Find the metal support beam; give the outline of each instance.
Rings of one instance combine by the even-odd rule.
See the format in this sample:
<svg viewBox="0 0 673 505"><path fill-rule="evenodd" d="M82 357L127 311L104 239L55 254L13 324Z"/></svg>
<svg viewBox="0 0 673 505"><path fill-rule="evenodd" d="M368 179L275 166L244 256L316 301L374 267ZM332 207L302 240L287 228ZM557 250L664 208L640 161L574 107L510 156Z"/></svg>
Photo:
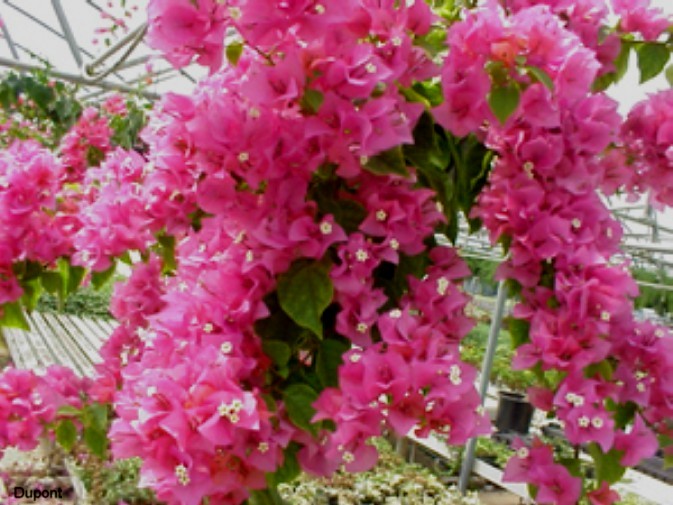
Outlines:
<svg viewBox="0 0 673 505"><path fill-rule="evenodd" d="M482 364L479 391L482 406L484 405L489 384L499 334L501 327L507 295L507 288L504 281L499 282L496 301L494 309L486 348ZM461 468L458 487L462 494L466 493L468 482L474 466L477 437L470 439L466 447Z"/></svg>
<svg viewBox="0 0 673 505"><path fill-rule="evenodd" d="M60 0L52 0L52 4L67 43L78 67L81 67L83 62L79 46L78 46L64 10L61 4Z"/></svg>
<svg viewBox="0 0 673 505"><path fill-rule="evenodd" d="M127 34L121 39L93 60L85 64L82 69L84 78L91 82L97 81L116 71L118 67L124 63L130 56L142 40L147 30L147 24L144 23L135 29ZM106 60L120 51L127 46L121 57L107 68L102 70L97 70Z"/></svg>
<svg viewBox="0 0 673 505"><path fill-rule="evenodd" d="M0 28L5 39L11 54L16 61L21 60L18 53L17 48L5 23L0 16Z"/></svg>
<svg viewBox="0 0 673 505"><path fill-rule="evenodd" d="M114 83L107 81L90 82L79 75L51 70L50 73L54 78L86 86L90 86L112 91L137 94L151 100L157 100L160 96L159 94L146 91L141 91L127 85ZM42 66L29 64L6 58L0 57L0 66L11 68L20 71L26 71L45 70Z"/></svg>

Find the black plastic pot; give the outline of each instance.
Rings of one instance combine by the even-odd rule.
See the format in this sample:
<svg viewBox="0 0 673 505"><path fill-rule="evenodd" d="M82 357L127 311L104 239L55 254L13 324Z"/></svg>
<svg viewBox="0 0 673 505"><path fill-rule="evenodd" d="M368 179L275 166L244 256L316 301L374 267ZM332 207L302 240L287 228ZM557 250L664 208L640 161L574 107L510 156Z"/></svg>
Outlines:
<svg viewBox="0 0 673 505"><path fill-rule="evenodd" d="M532 418L534 411L534 407L528 402L523 394L507 391L499 391L499 400L495 423L499 432L512 432L524 435L528 434Z"/></svg>

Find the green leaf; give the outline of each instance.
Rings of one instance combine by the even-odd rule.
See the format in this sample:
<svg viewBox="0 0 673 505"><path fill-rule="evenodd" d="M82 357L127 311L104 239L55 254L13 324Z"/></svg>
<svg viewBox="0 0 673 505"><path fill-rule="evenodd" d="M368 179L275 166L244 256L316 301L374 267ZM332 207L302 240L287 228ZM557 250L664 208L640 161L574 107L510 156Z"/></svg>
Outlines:
<svg viewBox="0 0 673 505"><path fill-rule="evenodd" d="M0 318L0 326L18 328L26 331L30 331L30 326L24 314L21 304L18 302L12 302L4 304L1 308L2 314Z"/></svg>
<svg viewBox="0 0 673 505"><path fill-rule="evenodd" d="M511 336L512 348L516 349L523 344L529 341L530 322L512 317L507 319L507 327Z"/></svg>
<svg viewBox="0 0 673 505"><path fill-rule="evenodd" d="M488 96L489 105L492 111L501 124L504 124L507 120L518 107L520 99L520 89L518 83L511 81L504 85L498 85L494 83Z"/></svg>
<svg viewBox="0 0 673 505"><path fill-rule="evenodd" d="M70 294L76 292L80 285L86 274L86 269L80 266L70 265L68 278L67 293Z"/></svg>
<svg viewBox="0 0 673 505"><path fill-rule="evenodd" d="M292 441L284 451L284 456L283 463L273 475L273 480L275 484L290 482L300 475L301 469L296 456L300 448L299 444Z"/></svg>
<svg viewBox="0 0 673 505"><path fill-rule="evenodd" d="M612 367L608 360L603 360L603 361L589 365L584 371L585 376L588 378L594 377L596 375L600 375L604 379L608 381L612 380L613 371Z"/></svg>
<svg viewBox="0 0 673 505"><path fill-rule="evenodd" d="M107 444L107 432L94 428L84 428L83 435L84 441L88 449L95 455L103 459L106 456Z"/></svg>
<svg viewBox="0 0 673 505"><path fill-rule="evenodd" d="M81 410L71 405L63 405L58 409L57 414L60 416L74 417L78 417L82 414Z"/></svg>
<svg viewBox="0 0 673 505"><path fill-rule="evenodd" d="M320 91L312 89L307 88L304 93L301 99L300 104L303 110L312 114L316 114L322 104L324 99L324 95Z"/></svg>
<svg viewBox="0 0 673 505"><path fill-rule="evenodd" d="M91 281L95 289L99 289L103 287L113 276L116 270L116 261L113 261L110 267L104 271L91 273Z"/></svg>
<svg viewBox="0 0 673 505"><path fill-rule="evenodd" d="M530 65L525 67L529 75L536 81L541 83L547 87L550 91L554 91L554 84L551 78L547 72L543 69L539 67Z"/></svg>
<svg viewBox="0 0 673 505"><path fill-rule="evenodd" d="M405 177L409 176L403 154L402 148L401 146L397 146L389 150L383 152L369 159L364 163L363 168L372 173L379 175L397 174Z"/></svg>
<svg viewBox="0 0 673 505"><path fill-rule="evenodd" d="M668 82L669 86L673 87L673 65L669 65L666 69L665 74L665 76Z"/></svg>
<svg viewBox="0 0 673 505"><path fill-rule="evenodd" d="M279 302L282 308L299 326L309 329L322 339L323 333L321 318L323 312L331 303L333 296L333 286L329 274L327 265L315 262L311 263L300 262L295 264L290 270L279 278L277 291Z"/></svg>
<svg viewBox="0 0 673 505"><path fill-rule="evenodd" d="M226 57L230 64L236 66L242 54L244 46L242 42L236 41L227 45L225 52Z"/></svg>
<svg viewBox="0 0 673 505"><path fill-rule="evenodd" d="M106 405L98 403L93 403L88 405L84 413L85 424L90 427L99 431L106 432L108 423L108 409Z"/></svg>
<svg viewBox="0 0 673 505"><path fill-rule="evenodd" d="M317 354L316 363L316 373L321 382L324 387L334 387L338 386L338 369L342 362L342 355L351 347L348 343L332 339L326 339L321 342L320 348Z"/></svg>
<svg viewBox="0 0 673 505"><path fill-rule="evenodd" d="M598 482L607 482L611 484L618 482L623 476L626 470L619 462L624 452L612 448L608 453L604 453L597 443L593 442L587 445L587 451L594 460L596 473L596 478Z"/></svg>
<svg viewBox="0 0 673 505"><path fill-rule="evenodd" d="M46 271L42 273L41 281L43 286L47 292L54 295L58 295L62 291L63 287L63 280L62 273L58 271Z"/></svg>
<svg viewBox="0 0 673 505"><path fill-rule="evenodd" d="M632 42L627 40L622 40L621 49L619 54L614 62L615 68L614 82L619 82L625 75L628 69L629 58L631 50L634 46Z"/></svg>
<svg viewBox="0 0 673 505"><path fill-rule="evenodd" d="M291 356L291 348L286 343L279 340L262 340L262 347L265 354L270 357L276 366L281 367L286 366Z"/></svg>
<svg viewBox="0 0 673 505"><path fill-rule="evenodd" d="M664 45L656 43L644 43L636 49L638 60L638 65L640 72L640 82L641 84L655 77L662 71L669 60L670 56L670 52Z"/></svg>
<svg viewBox="0 0 673 505"><path fill-rule="evenodd" d="M157 239L161 247L160 254L163 260L162 271L164 273L174 272L177 268L177 264L175 254L175 237L171 235L160 235Z"/></svg>
<svg viewBox="0 0 673 505"><path fill-rule="evenodd" d="M65 419L60 421L56 427L55 432L56 440L66 451L70 451L74 446L77 439L77 429L72 420Z"/></svg>
<svg viewBox="0 0 673 505"><path fill-rule="evenodd" d="M290 420L297 426L312 433L316 434L316 427L311 424L311 420L315 414L315 409L311 406L318 398L317 392L312 388L304 384L294 384L286 388L283 394L285 404Z"/></svg>
<svg viewBox="0 0 673 505"><path fill-rule="evenodd" d="M618 428L623 429L632 422L637 411L638 407L634 402L628 402L624 404L616 404L614 408L614 413L613 417L616 425Z"/></svg>
<svg viewBox="0 0 673 505"><path fill-rule="evenodd" d="M35 308L43 291L43 289L39 278L36 278L29 281L21 283L23 290L23 294L21 298L21 303L28 312L32 312Z"/></svg>

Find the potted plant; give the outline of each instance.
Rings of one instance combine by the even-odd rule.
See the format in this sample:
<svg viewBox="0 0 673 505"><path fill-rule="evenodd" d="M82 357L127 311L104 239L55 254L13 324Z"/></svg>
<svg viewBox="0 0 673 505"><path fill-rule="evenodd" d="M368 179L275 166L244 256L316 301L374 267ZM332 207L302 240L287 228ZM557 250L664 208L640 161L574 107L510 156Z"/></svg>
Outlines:
<svg viewBox="0 0 673 505"><path fill-rule="evenodd" d="M498 405L495 424L500 433L515 433L523 435L528 433L533 414L535 409L526 397L526 391L533 383L534 377L532 372L513 370L511 365L513 356L513 352L508 342L501 342L497 347L490 379L499 388L498 397Z"/></svg>

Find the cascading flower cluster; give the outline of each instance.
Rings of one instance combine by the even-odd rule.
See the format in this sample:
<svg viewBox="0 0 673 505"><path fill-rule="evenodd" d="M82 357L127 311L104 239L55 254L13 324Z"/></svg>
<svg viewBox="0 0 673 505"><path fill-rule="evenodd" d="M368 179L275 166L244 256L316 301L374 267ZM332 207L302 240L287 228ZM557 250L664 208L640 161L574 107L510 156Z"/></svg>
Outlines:
<svg viewBox="0 0 673 505"><path fill-rule="evenodd" d="M673 181L671 177L673 163L673 91L667 90L650 96L648 100L638 103L630 112L621 129L619 145L606 156L606 183L611 192L622 187L631 193L642 193L649 192L650 202L659 209L673 205ZM610 162L617 158L617 164Z"/></svg>
<svg viewBox="0 0 673 505"><path fill-rule="evenodd" d="M499 277L516 280L522 287L521 302L514 310L514 316L529 323L528 341L518 348L514 367L562 371L560 383L547 385L554 389L535 391L537 407L553 411L564 424L566 437L574 445L596 442L605 455L613 448L623 452L622 464L634 464L656 452L653 429L668 430L662 420L673 413L662 405L655 407L644 400L654 387L657 398L670 397L672 384L665 374L650 382L650 375L634 351L645 330L633 321L631 299L638 291L623 265L608 264L618 250L621 229L593 189L606 178L601 153L618 139L620 120L613 102L601 94L590 94L590 87L600 67L593 52L586 49L575 35L563 27L547 7L531 7L506 17L494 10L477 11L449 30L450 54L442 73L446 103L437 110L446 127L458 133L478 132L498 155L487 188L480 196L474 214L482 219L494 242L508 237L510 258L499 268ZM564 482L545 483L542 464L534 461L533 452L551 461L551 451L522 449L525 455L513 459L506 472L508 479L528 481L537 486L542 503L576 503L583 491L578 479L565 472ZM521 90L520 106L503 125L497 124L482 94L478 101L468 83L480 82L483 89L499 79ZM647 425L637 416L632 430L614 420L614 412L632 403L648 421ZM659 328L660 339L645 341L661 352L659 370L670 363L671 336ZM640 105L625 126L626 133L638 131L638 115L650 105ZM540 70L522 75L518 68L531 65ZM650 156L664 152L660 145L651 147ZM635 149L645 151L642 141L633 143ZM553 489L564 489L561 496L550 494ZM531 473L521 472L522 465L530 465ZM478 32L480 45L470 42ZM655 125L642 137L650 138ZM481 128L485 121L491 122L487 130Z"/></svg>
<svg viewBox="0 0 673 505"><path fill-rule="evenodd" d="M62 255L102 276L130 250L143 256L126 283L117 287L111 309L120 324L103 349L96 385L88 390L93 400L112 403L116 414L109 434L114 457L142 457L141 485L152 487L160 499L174 505L239 504L248 499L275 503L274 487L299 468L324 476L343 466L352 472L371 468L378 455L368 440L383 433L439 433L457 445L491 430L474 386L476 371L460 359L460 341L474 324L464 313L469 298L459 287L469 271L454 249L437 245L435 232L457 233L457 211L483 222L493 242L505 243L510 254L498 274L519 286L517 368L533 368L541 384L529 393L539 408L556 413L571 444L585 445L596 462L618 457L620 465L632 465L656 451L656 434L672 437L673 339L665 329L633 321L631 298L638 292L624 264L614 264L622 231L596 192L651 190L655 201L668 204L670 93L658 94L622 122L614 102L594 89L619 71L613 64L626 37L655 42L669 22L643 0L613 1L612 10L622 21L606 33L610 7L602 1L489 2L470 11L444 8L441 18L423 1L363 0L150 0L148 41L178 67L197 61L211 70L190 96L169 93L160 101L142 135L143 153L113 147L110 117L131 115L118 97L86 112L60 146L65 168L30 144L18 144L2 154L8 174L21 173L21 184L1 184L0 201L25 229L36 215L59 220L58 199L79 187L76 216L68 215L59 229L50 220L26 250L48 238L47 224L66 240L31 256L16 239L24 228L8 226L0 245L7 252L5 302L21 295L12 270L18 260L50 262ZM584 485L576 472L554 461L553 450L536 439L530 447L520 443L506 470L507 478L532 483L539 503L613 503L617 498L606 479ZM32 436L43 419L39 409L28 416ZM57 186L64 180L78 183L65 192Z"/></svg>
<svg viewBox="0 0 673 505"><path fill-rule="evenodd" d="M98 165L112 147L111 140L113 132L109 125L107 117L94 107L87 107L73 127L61 140L60 147L61 156L66 170L66 177L69 182L82 182L87 167Z"/></svg>
<svg viewBox="0 0 673 505"><path fill-rule="evenodd" d="M38 444L46 426L54 422L59 416L58 409L64 406L79 408L83 405L80 393L85 392L90 385L90 380L78 378L69 368L54 365L39 375L32 371L6 368L0 376L0 454L7 446L14 446L22 450L33 450Z"/></svg>
<svg viewBox="0 0 673 505"><path fill-rule="evenodd" d="M61 256L69 254L72 248L71 238L77 224L68 208L56 199L61 187L60 178L63 169L59 161L45 148L33 141L15 142L8 148L0 152L0 303L12 302L19 298L23 292L13 268L14 263L27 262L52 263Z"/></svg>

